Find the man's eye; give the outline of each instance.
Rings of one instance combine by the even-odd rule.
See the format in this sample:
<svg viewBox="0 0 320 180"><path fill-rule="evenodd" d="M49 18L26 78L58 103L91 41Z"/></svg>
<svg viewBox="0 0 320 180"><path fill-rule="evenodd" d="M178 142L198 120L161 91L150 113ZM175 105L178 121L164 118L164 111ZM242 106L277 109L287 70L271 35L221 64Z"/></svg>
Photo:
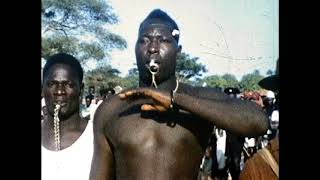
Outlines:
<svg viewBox="0 0 320 180"><path fill-rule="evenodd" d="M161 38L160 41L161 42L167 43L171 43L171 39L165 38Z"/></svg>
<svg viewBox="0 0 320 180"><path fill-rule="evenodd" d="M69 82L70 83L66 83L65 86L65 87L69 87L70 88L74 87L74 84Z"/></svg>
<svg viewBox="0 0 320 180"><path fill-rule="evenodd" d="M47 85L49 87L51 87L55 84L52 82L48 82Z"/></svg>
<svg viewBox="0 0 320 180"><path fill-rule="evenodd" d="M147 38L140 38L139 41L139 43L144 44L148 43L149 41L149 39Z"/></svg>

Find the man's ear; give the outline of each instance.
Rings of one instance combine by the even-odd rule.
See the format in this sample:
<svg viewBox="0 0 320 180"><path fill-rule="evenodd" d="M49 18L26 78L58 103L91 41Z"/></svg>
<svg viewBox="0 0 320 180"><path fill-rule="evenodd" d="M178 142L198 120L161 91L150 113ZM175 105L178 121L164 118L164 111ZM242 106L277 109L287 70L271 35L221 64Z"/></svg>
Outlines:
<svg viewBox="0 0 320 180"><path fill-rule="evenodd" d="M41 81L41 97L43 97L43 86Z"/></svg>
<svg viewBox="0 0 320 180"><path fill-rule="evenodd" d="M43 99L44 95L44 84L42 80L41 85L41 96Z"/></svg>
<svg viewBox="0 0 320 180"><path fill-rule="evenodd" d="M179 45L178 48L178 55L181 55L182 47L182 45Z"/></svg>
<svg viewBox="0 0 320 180"><path fill-rule="evenodd" d="M80 92L79 96L83 96L82 95L84 91L84 83L81 83L80 88Z"/></svg>
<svg viewBox="0 0 320 180"><path fill-rule="evenodd" d="M180 44L178 47L177 57L179 57L181 54L182 50L182 46Z"/></svg>

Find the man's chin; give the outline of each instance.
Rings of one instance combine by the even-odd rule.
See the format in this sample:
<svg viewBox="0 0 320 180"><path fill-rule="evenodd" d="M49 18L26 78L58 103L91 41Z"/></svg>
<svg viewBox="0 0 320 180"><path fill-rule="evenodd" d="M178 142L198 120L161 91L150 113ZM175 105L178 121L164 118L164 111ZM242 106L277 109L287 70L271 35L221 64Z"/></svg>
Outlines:
<svg viewBox="0 0 320 180"><path fill-rule="evenodd" d="M65 109L61 109L59 113L59 119L62 121L71 117L74 113L69 112L65 111L63 110Z"/></svg>
<svg viewBox="0 0 320 180"><path fill-rule="evenodd" d="M71 114L66 114L63 113L59 114L59 120L62 121L66 120L71 117Z"/></svg>

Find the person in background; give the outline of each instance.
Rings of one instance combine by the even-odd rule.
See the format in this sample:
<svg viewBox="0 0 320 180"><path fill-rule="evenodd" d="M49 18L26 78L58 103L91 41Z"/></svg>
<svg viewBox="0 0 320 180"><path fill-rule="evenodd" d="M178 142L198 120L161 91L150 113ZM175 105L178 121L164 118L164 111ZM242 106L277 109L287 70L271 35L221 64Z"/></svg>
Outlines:
<svg viewBox="0 0 320 180"><path fill-rule="evenodd" d="M79 109L80 103L80 99L84 85L83 82L83 70L78 60L72 56L64 53L59 53L48 58L43 70L43 89L42 89L47 109L47 114L41 124L41 133L42 137L41 150L41 180L88 180L93 151L93 123L88 123L88 120L81 118Z"/></svg>
<svg viewBox="0 0 320 180"><path fill-rule="evenodd" d="M279 132L279 128L276 136L272 139L270 141L265 147L261 149L250 158L246 162L242 171L240 175L240 180L254 180L258 179L263 180L279 180L279 138L278 140ZM275 96L277 109L279 114L279 58L277 62L276 74L263 79L258 83L262 88L267 89L271 91L276 92Z"/></svg>

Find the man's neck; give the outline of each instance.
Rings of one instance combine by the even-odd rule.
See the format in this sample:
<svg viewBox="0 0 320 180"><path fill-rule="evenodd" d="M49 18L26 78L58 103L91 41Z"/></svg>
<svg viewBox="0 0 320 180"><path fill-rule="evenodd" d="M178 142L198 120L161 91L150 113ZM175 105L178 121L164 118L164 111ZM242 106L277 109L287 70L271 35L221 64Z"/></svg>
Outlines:
<svg viewBox="0 0 320 180"><path fill-rule="evenodd" d="M79 114L79 112L75 113L71 116L66 119L60 119L59 123L60 125L60 130L61 134L63 134L67 133L67 131L79 129L81 128L81 122L82 120ZM44 122L43 121L45 127L44 128L48 130L52 130L53 132L54 124L54 117L50 115L48 115Z"/></svg>
<svg viewBox="0 0 320 180"><path fill-rule="evenodd" d="M64 149L70 146L79 138L86 128L88 121L81 119L81 118L78 112L77 112L67 119L63 120L61 120L59 124L60 128L60 149ZM53 121L53 116L49 115L48 116L42 123L42 145L45 147L50 150L55 150L55 137Z"/></svg>
<svg viewBox="0 0 320 180"><path fill-rule="evenodd" d="M175 76L171 76L170 78L165 81L161 82L162 83L157 84L157 88L159 89L166 90L173 90L175 89L177 85L176 78ZM139 80L139 87L150 87L150 84L146 84L141 80Z"/></svg>

